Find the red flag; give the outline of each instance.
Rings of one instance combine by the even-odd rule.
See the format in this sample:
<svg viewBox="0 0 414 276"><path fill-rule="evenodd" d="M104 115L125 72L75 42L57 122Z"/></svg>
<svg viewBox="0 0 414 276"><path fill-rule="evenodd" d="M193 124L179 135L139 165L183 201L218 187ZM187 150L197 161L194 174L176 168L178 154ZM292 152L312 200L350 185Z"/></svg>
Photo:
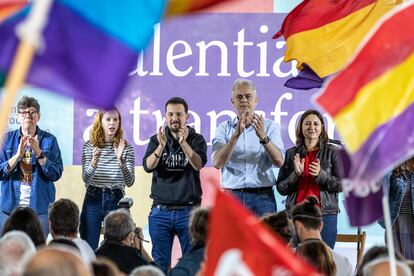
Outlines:
<svg viewBox="0 0 414 276"><path fill-rule="evenodd" d="M204 275L214 275L218 276L227 275L283 275L287 276L302 275L312 276L320 275L309 265L299 257L294 254L292 250L288 248L282 240L276 237L264 226L259 221L256 217L242 206L238 201L222 191L218 191L216 197L216 202L213 208L210 221L209 232L209 238Z"/></svg>

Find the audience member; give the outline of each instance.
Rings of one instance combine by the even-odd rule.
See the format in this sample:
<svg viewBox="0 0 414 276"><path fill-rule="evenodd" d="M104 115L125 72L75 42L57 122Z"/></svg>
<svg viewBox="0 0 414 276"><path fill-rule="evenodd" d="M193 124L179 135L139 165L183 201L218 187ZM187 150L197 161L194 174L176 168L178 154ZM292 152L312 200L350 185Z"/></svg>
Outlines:
<svg viewBox="0 0 414 276"><path fill-rule="evenodd" d="M374 246L369 249L364 255L360 264L358 268L355 276L361 276L363 275L362 271L366 264L376 259L378 259L384 257L388 257L388 248L384 246ZM395 252L395 254L396 260L400 261L404 261L404 257L399 252Z"/></svg>
<svg viewBox="0 0 414 276"><path fill-rule="evenodd" d="M78 246L71 240L66 238L58 238L51 240L48 244L48 246L55 247L62 247L67 248L74 251L81 256L80 250Z"/></svg>
<svg viewBox="0 0 414 276"><path fill-rule="evenodd" d="M25 232L32 240L35 246L38 247L42 246L46 244L45 238L41 224L34 210L28 207L19 207L13 211L6 221L3 228L2 237L6 233L13 230L19 230Z"/></svg>
<svg viewBox="0 0 414 276"><path fill-rule="evenodd" d="M157 267L150 265L145 265L134 269L129 276L165 276L165 275L162 270Z"/></svg>
<svg viewBox="0 0 414 276"><path fill-rule="evenodd" d="M380 257L382 258L377 258L365 264L365 265L362 270L362 276L387 276L391 275L390 266L390 261L388 257ZM411 270L407 263L406 263L402 261L396 261L396 276L411 276Z"/></svg>
<svg viewBox="0 0 414 276"><path fill-rule="evenodd" d="M88 276L92 276L91 271L87 264L82 261L82 259L70 250L54 247L46 247L39 250L29 261L22 276L73 276L77 275Z"/></svg>
<svg viewBox="0 0 414 276"><path fill-rule="evenodd" d="M53 203L50 208L49 213L49 220L50 232L54 240L55 239L63 237L71 240L75 243L79 250L83 259L89 263L96 259L94 252L87 242L77 236L78 232L79 224L79 209L75 202L69 199L62 198Z"/></svg>
<svg viewBox="0 0 414 276"><path fill-rule="evenodd" d="M94 276L117 276L121 274L121 273L116 265L112 261L108 259L103 257L100 257L91 263L93 268Z"/></svg>
<svg viewBox="0 0 414 276"><path fill-rule="evenodd" d="M190 216L190 222L189 226L192 243L193 247L191 251L186 255L181 258L177 264L171 271L169 275L174 276L182 276L186 275L191 276L195 275L197 271L199 271L201 263L204 259L206 243L207 239L208 227L208 222L209 218L210 210L205 208L198 208L193 210Z"/></svg>
<svg viewBox="0 0 414 276"><path fill-rule="evenodd" d="M321 240L321 230L323 226L322 213L319 207L319 202L317 198L313 196L308 196L304 201L298 204L292 209L291 214L294 225L300 242L310 239L317 239ZM351 264L349 260L344 256L340 255L331 249L330 249L333 255L333 257L336 267L336 276L348 276L353 274L353 269Z"/></svg>
<svg viewBox="0 0 414 276"><path fill-rule="evenodd" d="M138 248L134 247L135 231L135 225L128 211L124 209L117 209L119 210L112 211L104 218L104 240L100 247L95 252L97 257L106 257L115 263L121 271L127 274L131 272L136 267L148 264L152 260L146 260ZM142 246L140 250L144 250Z"/></svg>
<svg viewBox="0 0 414 276"><path fill-rule="evenodd" d="M21 275L24 269L25 264L31 256L35 254L36 250L34 245L32 241L29 236L25 233L21 231L17 230L12 231L8 232L0 239L0 275L5 276L14 276Z"/></svg>
<svg viewBox="0 0 414 276"><path fill-rule="evenodd" d="M274 213L266 215L261 218L261 222L265 224L287 244L292 247L292 239L294 238L295 234L295 230L292 222L287 211L285 210L284 210L277 213Z"/></svg>
<svg viewBox="0 0 414 276"><path fill-rule="evenodd" d="M333 258L332 251L328 247L322 240L318 239L307 239L300 244L297 249L296 253L303 258L310 264L313 266L320 272L327 276L336 276L336 266Z"/></svg>
<svg viewBox="0 0 414 276"><path fill-rule="evenodd" d="M221 170L221 187L229 191L240 200L243 205L259 216L277 211L274 188L279 169L282 166L284 158L284 150L282 138L279 125L272 120L264 118L263 114L255 113L255 109L259 99L256 93L256 89L255 85L252 81L245 79L238 79L233 83L231 102L236 110L237 116L220 124L216 129L214 138L212 142L213 151L212 156L213 166Z"/></svg>

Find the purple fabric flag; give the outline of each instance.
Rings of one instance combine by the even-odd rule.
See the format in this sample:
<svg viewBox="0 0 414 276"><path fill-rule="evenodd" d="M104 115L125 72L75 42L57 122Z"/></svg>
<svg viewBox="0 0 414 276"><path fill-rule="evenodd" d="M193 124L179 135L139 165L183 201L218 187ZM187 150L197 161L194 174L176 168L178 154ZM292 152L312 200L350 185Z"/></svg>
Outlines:
<svg viewBox="0 0 414 276"><path fill-rule="evenodd" d="M128 80L128 74L133 67L137 60L138 52L143 49L151 37L153 30L153 25L159 21L164 8L164 0L155 1L148 4L144 1L111 2L105 5L100 4L96 1L89 1L84 4L75 1L63 0L53 2L46 28L43 34L45 49L36 54L26 79L27 83L46 88L102 108L112 108ZM15 28L25 17L26 11L3 23L0 27L0 80L5 77L12 63L19 41L15 34ZM145 6L152 6L157 6L157 8L147 10ZM140 11L146 15L140 16ZM99 4L99 8L93 5ZM132 19L128 21L132 14ZM139 24L135 24L138 19ZM131 11L127 12L129 7Z"/></svg>
<svg viewBox="0 0 414 276"><path fill-rule="evenodd" d="M359 179L358 180L350 179L351 167L352 165L350 157L344 149L339 152L343 171L341 173L343 179L342 183L345 200L345 207L351 226L362 226L371 224L383 216L383 212L381 200L383 195L383 187L381 181L369 182Z"/></svg>
<svg viewBox="0 0 414 276"><path fill-rule="evenodd" d="M289 88L297 89L302 90L307 90L315 88L321 88L326 78L320 78L310 67L305 64L304 63L303 69L299 72L298 76L297 76L286 81L285 86Z"/></svg>

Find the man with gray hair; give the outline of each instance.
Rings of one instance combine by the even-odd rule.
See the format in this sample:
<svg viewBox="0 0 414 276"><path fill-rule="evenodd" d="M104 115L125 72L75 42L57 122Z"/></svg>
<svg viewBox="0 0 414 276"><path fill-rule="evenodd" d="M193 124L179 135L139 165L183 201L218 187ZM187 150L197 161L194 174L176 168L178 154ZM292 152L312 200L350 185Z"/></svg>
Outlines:
<svg viewBox="0 0 414 276"><path fill-rule="evenodd" d="M148 264L153 260L148 259L149 256L144 250L138 236L135 232L135 225L128 211L124 209L119 209L110 212L104 219L104 237L105 239L99 248L95 252L97 257L106 257L115 263L122 272L128 274L136 267ZM145 255L147 259L144 258Z"/></svg>
<svg viewBox="0 0 414 276"><path fill-rule="evenodd" d="M34 245L32 241L29 236L25 233L21 231L14 230L6 233L0 240L0 275L6 276L19 275L22 273L26 262L31 256L35 254L36 250Z"/></svg>
<svg viewBox="0 0 414 276"><path fill-rule="evenodd" d="M268 213L277 212L276 203L273 189L275 184L279 168L283 165L284 159L284 153L283 144L279 127L274 121L267 119L261 114L255 113L255 109L258 102L258 98L256 94L256 87L252 81L244 79L237 79L233 84L231 102L236 110L237 116L220 124L216 129L215 136L212 142L213 150L212 158L214 167L221 169L221 186L233 194L249 209L259 216Z"/></svg>

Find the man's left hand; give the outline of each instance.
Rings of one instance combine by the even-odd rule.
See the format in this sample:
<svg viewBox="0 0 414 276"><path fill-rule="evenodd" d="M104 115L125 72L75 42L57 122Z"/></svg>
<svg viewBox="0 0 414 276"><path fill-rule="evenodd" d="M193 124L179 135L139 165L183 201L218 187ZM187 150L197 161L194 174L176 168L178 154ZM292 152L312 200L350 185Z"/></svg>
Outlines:
<svg viewBox="0 0 414 276"><path fill-rule="evenodd" d="M252 125L255 130L256 134L260 140L262 140L267 136L264 127L264 119L262 115L254 114L253 118L253 122Z"/></svg>
<svg viewBox="0 0 414 276"><path fill-rule="evenodd" d="M181 128L180 129L178 133L178 140L181 145L184 141L186 141L187 138L189 133L189 128L186 126L185 126Z"/></svg>

